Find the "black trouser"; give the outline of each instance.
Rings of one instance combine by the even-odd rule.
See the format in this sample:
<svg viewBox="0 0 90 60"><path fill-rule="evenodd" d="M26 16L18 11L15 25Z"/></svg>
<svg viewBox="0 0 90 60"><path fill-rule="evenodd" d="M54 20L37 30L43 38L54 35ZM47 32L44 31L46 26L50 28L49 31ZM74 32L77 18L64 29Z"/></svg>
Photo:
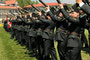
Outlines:
<svg viewBox="0 0 90 60"><path fill-rule="evenodd" d="M29 35L28 40L28 50L31 51L32 50L31 43L31 39L30 41L31 37Z"/></svg>
<svg viewBox="0 0 90 60"><path fill-rule="evenodd" d="M78 36L72 35L71 34L68 38L67 49L68 47L67 54L67 60L82 60L81 57L81 48L82 46L81 41Z"/></svg>
<svg viewBox="0 0 90 60"><path fill-rule="evenodd" d="M20 38L17 39L19 43L22 43L22 32L20 30L18 33L18 37Z"/></svg>
<svg viewBox="0 0 90 60"><path fill-rule="evenodd" d="M67 39L66 41L67 36L66 32L65 32L61 30L57 30L56 35L56 40L58 43L57 47L60 58L60 60L66 60L66 55L67 47L66 43L67 45Z"/></svg>
<svg viewBox="0 0 90 60"><path fill-rule="evenodd" d="M15 31L12 27L11 35L11 39L13 39L15 35Z"/></svg>
<svg viewBox="0 0 90 60"><path fill-rule="evenodd" d="M81 52L80 48L74 47L71 48L70 46L68 49L68 56L67 60L82 60L81 57Z"/></svg>
<svg viewBox="0 0 90 60"><path fill-rule="evenodd" d="M30 37L31 47L31 48L34 54L35 52L37 55L37 50L36 39L35 37Z"/></svg>
<svg viewBox="0 0 90 60"><path fill-rule="evenodd" d="M58 47L57 45L59 56L60 56L60 60L66 60L66 53L67 49L66 45L66 41L58 41Z"/></svg>
<svg viewBox="0 0 90 60"><path fill-rule="evenodd" d="M57 60L56 49L55 51L54 45L54 41L53 40L45 39L44 40L44 60L50 60L50 54L52 59L53 60Z"/></svg>
<svg viewBox="0 0 90 60"><path fill-rule="evenodd" d="M21 31L20 34L21 39L20 42L21 40L21 45L25 45L25 36L26 36L24 31Z"/></svg>
<svg viewBox="0 0 90 60"><path fill-rule="evenodd" d="M88 47L88 42L86 37L84 33L83 31L83 34L81 36L82 46L84 42L85 43L85 47Z"/></svg>
<svg viewBox="0 0 90 60"><path fill-rule="evenodd" d="M25 44L26 46L30 51L29 46L30 38L26 33Z"/></svg>
<svg viewBox="0 0 90 60"><path fill-rule="evenodd" d="M41 36L37 36L37 41L36 39L37 42L38 54L40 58L40 60L43 60L43 54L44 50L44 46L43 42L44 44L42 37Z"/></svg>
<svg viewBox="0 0 90 60"><path fill-rule="evenodd" d="M17 29L16 31L16 39L19 40L20 34L20 33Z"/></svg>

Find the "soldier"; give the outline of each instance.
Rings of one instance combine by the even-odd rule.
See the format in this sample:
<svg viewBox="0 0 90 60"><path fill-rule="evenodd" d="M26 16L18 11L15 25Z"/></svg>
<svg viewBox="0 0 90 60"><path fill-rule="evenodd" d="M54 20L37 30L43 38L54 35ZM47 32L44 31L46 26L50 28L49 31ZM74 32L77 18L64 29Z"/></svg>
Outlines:
<svg viewBox="0 0 90 60"><path fill-rule="evenodd" d="M11 35L11 39L13 39L15 35L15 30L14 25L15 27L15 21L14 23L15 19L13 18L9 21L12 22L11 30L12 28Z"/></svg>
<svg viewBox="0 0 90 60"><path fill-rule="evenodd" d="M68 55L67 60L81 60L81 46L82 48L80 37L80 35L79 37L81 29L79 17L79 13L74 11L75 12L73 12L69 14L65 11L62 4L59 4L59 6L61 9L61 11L64 16L71 24L68 28L68 30L70 33L67 39L68 43L67 41L67 46L68 50L67 51L68 54L67 57Z"/></svg>
<svg viewBox="0 0 90 60"><path fill-rule="evenodd" d="M57 45L59 56L60 56L60 60L66 60L66 50L67 52L66 45L67 40L66 42L67 35L67 31L66 30L68 26L68 21L66 20L65 19L62 14L62 13L59 12L59 16L56 16L51 13L53 12L48 11L49 16L51 17L54 22L56 26L56 30L57 28L56 33L55 39L56 38L55 40L58 42L58 47ZM47 7L47 10L49 10L49 7Z"/></svg>
<svg viewBox="0 0 90 60"><path fill-rule="evenodd" d="M26 32L24 36L25 36L25 44L27 48L28 48L29 52L31 47L29 47L30 38L28 33L29 33L29 30L30 30L31 26L34 23L31 21L29 13L28 13L25 22L26 26L25 26L25 30ZM25 35L26 35L26 36Z"/></svg>
<svg viewBox="0 0 90 60"><path fill-rule="evenodd" d="M54 37L54 30L55 24L54 23L48 15L48 19L42 18L41 13L40 11L39 14L38 19L43 22L41 23L44 23L43 32L42 39L43 37L44 45L44 57L43 55L44 60L48 60L52 59L53 60L57 60L57 57L56 52L54 46L54 39L53 41ZM51 54L51 59L50 57Z"/></svg>
<svg viewBox="0 0 90 60"><path fill-rule="evenodd" d="M35 26L36 28L35 24L35 20L37 20L37 18L34 14L33 16L33 12L31 15L33 17L30 17L30 20L34 23L32 24L31 24L29 32L30 41L29 42L29 47L32 51L32 56L36 56L37 54L37 47L36 43L37 45L36 40L36 35Z"/></svg>
<svg viewBox="0 0 90 60"><path fill-rule="evenodd" d="M42 29L43 25L42 20L41 22L38 18L38 11L36 14L37 19L35 19L34 23L35 21L35 27L34 28L36 32L36 40L38 52L38 54L40 58L40 60L44 59L43 58L43 44L42 33Z"/></svg>
<svg viewBox="0 0 90 60"><path fill-rule="evenodd" d="M80 18L79 16L81 23L81 36L82 46L84 42L85 44L85 48L88 48L88 42L84 32L85 32L85 28L88 29L87 25L86 27L87 22L88 18L87 20L87 16L81 9L80 12Z"/></svg>

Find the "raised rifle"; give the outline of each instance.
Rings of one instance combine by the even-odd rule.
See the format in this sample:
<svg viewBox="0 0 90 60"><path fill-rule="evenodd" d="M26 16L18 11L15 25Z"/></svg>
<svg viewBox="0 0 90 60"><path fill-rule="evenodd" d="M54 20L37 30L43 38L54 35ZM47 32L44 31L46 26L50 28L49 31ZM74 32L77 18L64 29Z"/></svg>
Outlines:
<svg viewBox="0 0 90 60"><path fill-rule="evenodd" d="M60 4L61 4L61 1L59 0L55 0Z"/></svg>
<svg viewBox="0 0 90 60"><path fill-rule="evenodd" d="M18 10L17 8L16 13L18 13L19 16L21 14Z"/></svg>
<svg viewBox="0 0 90 60"><path fill-rule="evenodd" d="M55 7L51 7L50 5L50 9L52 13L58 15ZM46 7L48 7L48 5L41 0L38 0Z"/></svg>
<svg viewBox="0 0 90 60"><path fill-rule="evenodd" d="M46 5L42 0L38 0L46 7L48 7L47 3Z"/></svg>
<svg viewBox="0 0 90 60"><path fill-rule="evenodd" d="M18 10L21 14L24 14L24 11L23 13L19 7Z"/></svg>
<svg viewBox="0 0 90 60"><path fill-rule="evenodd" d="M66 4L65 3L64 7L66 11L71 11L69 6ZM55 0L59 3L57 4L61 4L61 1L59 0Z"/></svg>
<svg viewBox="0 0 90 60"><path fill-rule="evenodd" d="M14 16L15 16L15 14L11 12L13 11L9 10L10 13Z"/></svg>
<svg viewBox="0 0 90 60"><path fill-rule="evenodd" d="M28 1L26 2L31 5L34 9L40 12L41 11Z"/></svg>

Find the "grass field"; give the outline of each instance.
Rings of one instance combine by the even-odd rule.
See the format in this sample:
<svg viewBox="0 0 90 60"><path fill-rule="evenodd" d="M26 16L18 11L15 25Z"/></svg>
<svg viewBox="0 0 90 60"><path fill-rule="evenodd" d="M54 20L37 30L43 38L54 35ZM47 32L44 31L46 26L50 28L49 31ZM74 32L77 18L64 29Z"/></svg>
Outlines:
<svg viewBox="0 0 90 60"><path fill-rule="evenodd" d="M38 60L34 57L30 57L27 53L26 55L25 53L27 50L24 45L23 47L19 44L16 43L18 42L13 39L12 41L10 38L10 34L6 32L5 31L1 26L0 29L0 60ZM82 51L82 56L83 60L90 60L90 57L88 53L87 52L86 54L87 49L85 49L86 51ZM86 35L88 35L88 33L86 30ZM55 47L57 45L56 41L55 43ZM61 60L59 58L58 56L58 60Z"/></svg>

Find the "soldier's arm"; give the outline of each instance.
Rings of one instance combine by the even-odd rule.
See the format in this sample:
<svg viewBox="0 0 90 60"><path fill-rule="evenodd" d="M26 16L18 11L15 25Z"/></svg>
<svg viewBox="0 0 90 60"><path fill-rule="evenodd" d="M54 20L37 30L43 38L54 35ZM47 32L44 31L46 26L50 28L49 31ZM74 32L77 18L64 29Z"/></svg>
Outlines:
<svg viewBox="0 0 90 60"><path fill-rule="evenodd" d="M41 21L45 23L49 23L50 25L51 21L47 19L44 19L40 16L38 16L38 19Z"/></svg>
<svg viewBox="0 0 90 60"><path fill-rule="evenodd" d="M59 17L55 15L50 11L50 7L49 6L45 8L48 10L46 11L49 16L50 16L53 21L62 21L62 18L57 18Z"/></svg>
<svg viewBox="0 0 90 60"><path fill-rule="evenodd" d="M86 13L90 15L90 6L89 6L85 4L84 3L81 7L82 10Z"/></svg>
<svg viewBox="0 0 90 60"><path fill-rule="evenodd" d="M79 5L83 11L90 15L90 7L84 3L83 2L82 0L76 0L76 1Z"/></svg>
<svg viewBox="0 0 90 60"><path fill-rule="evenodd" d="M78 23L80 22L79 19L76 19L76 21L73 17L69 16L69 15L65 10L62 4L59 4L59 6L61 9L61 11L63 15L69 22Z"/></svg>
<svg viewBox="0 0 90 60"><path fill-rule="evenodd" d="M69 16L69 14L65 11L64 7L62 10L61 8L61 11L65 18L69 21L75 23L79 23L80 22L79 19L76 20L75 21L73 17Z"/></svg>
<svg viewBox="0 0 90 60"><path fill-rule="evenodd" d="M48 14L51 18L53 21L62 21L64 19L62 18L58 18L58 16L56 16L50 11L49 10Z"/></svg>

